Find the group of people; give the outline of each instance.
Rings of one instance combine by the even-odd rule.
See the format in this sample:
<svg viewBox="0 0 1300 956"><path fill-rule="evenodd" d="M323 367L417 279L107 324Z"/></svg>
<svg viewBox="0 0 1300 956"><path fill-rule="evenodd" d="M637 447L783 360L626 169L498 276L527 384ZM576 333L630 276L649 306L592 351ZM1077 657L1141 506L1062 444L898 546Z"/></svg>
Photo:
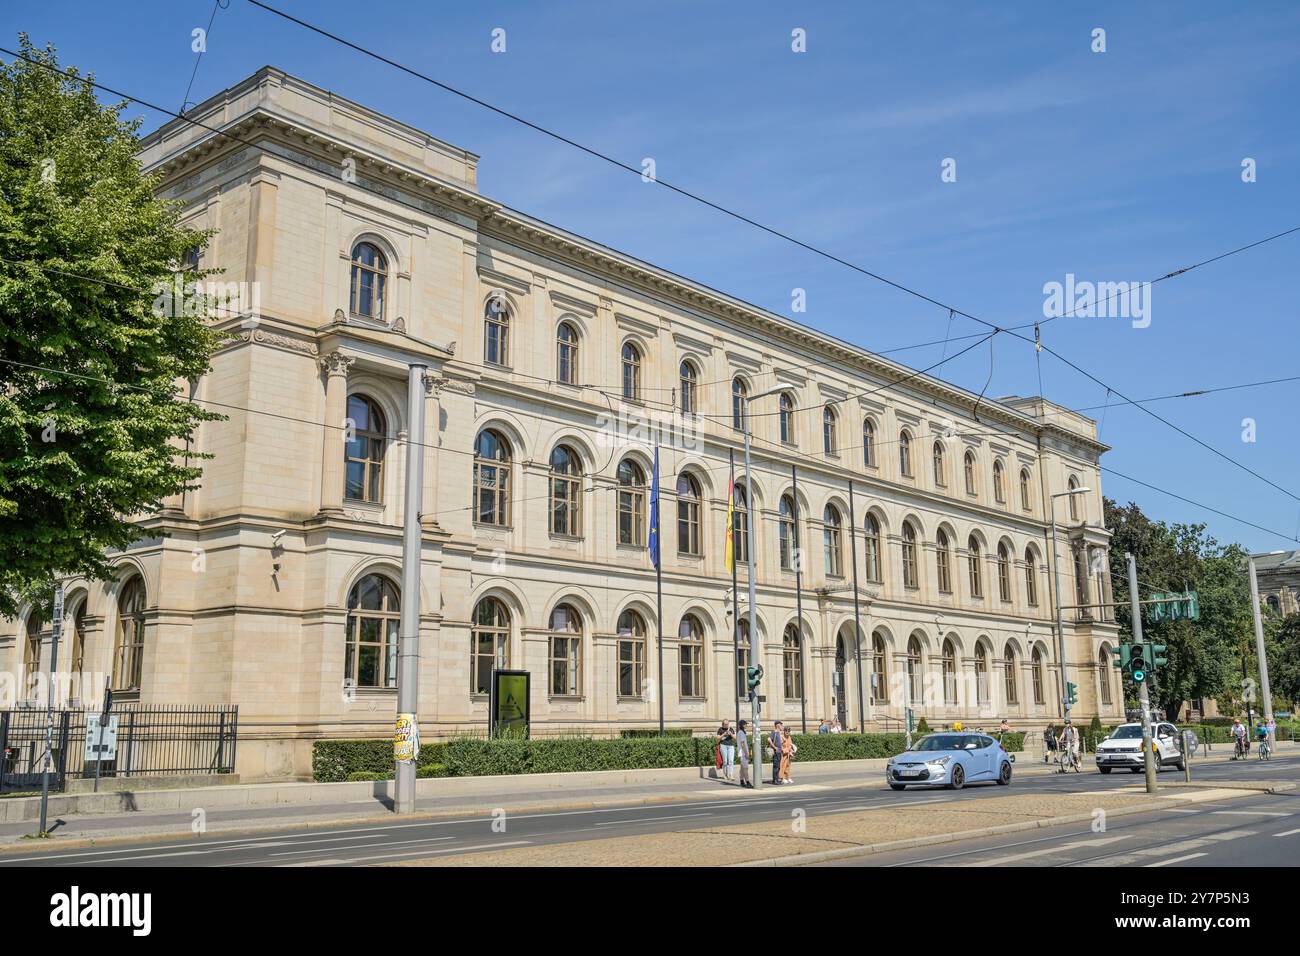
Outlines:
<svg viewBox="0 0 1300 956"><path fill-rule="evenodd" d="M842 733L843 730L837 717L835 718L824 718L818 728L818 734L835 734Z"/></svg>
<svg viewBox="0 0 1300 956"><path fill-rule="evenodd" d="M1044 755L1044 762L1049 763L1060 750L1068 758L1068 762L1078 769L1080 764L1080 736L1078 730L1073 725L1071 719L1066 718L1061 732L1058 736L1052 724L1048 724L1043 734L1045 748Z"/></svg>
<svg viewBox="0 0 1300 956"><path fill-rule="evenodd" d="M1231 729L1235 745L1234 760L1238 757L1248 755L1250 746L1248 731L1239 718L1234 717L1233 725ZM1255 729L1256 740L1263 746L1268 743L1271 730L1275 729L1275 723L1268 721L1261 717Z"/></svg>
<svg viewBox="0 0 1300 956"><path fill-rule="evenodd" d="M731 728L729 720L724 718L715 735L718 749L718 768L727 780L733 779L737 755L739 759L739 785L743 788L753 788L749 770L753 754L746 720L740 720L735 729ZM790 772L791 763L798 750L791 733L787 732L783 722L778 720L768 736L768 742L772 759L772 784L789 784L793 782Z"/></svg>

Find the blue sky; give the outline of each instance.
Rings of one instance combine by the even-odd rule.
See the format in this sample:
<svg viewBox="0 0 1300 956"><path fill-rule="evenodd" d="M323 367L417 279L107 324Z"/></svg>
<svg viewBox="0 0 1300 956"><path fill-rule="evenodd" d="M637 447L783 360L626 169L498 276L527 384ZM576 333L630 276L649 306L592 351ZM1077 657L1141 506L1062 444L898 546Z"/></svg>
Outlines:
<svg viewBox="0 0 1300 956"><path fill-rule="evenodd" d="M653 156L659 176L991 322L1010 326L1041 318L1047 281L1144 281L1299 224L1300 8L1284 3L1094 3L1061 9L1038 3L859 3L615 2L454 4L267 0L278 7L634 165ZM480 190L513 207L789 316L792 288L807 289L808 310L795 318L876 351L945 338L947 312L685 200L240 1L230 0L215 19L189 100L198 102L268 62L480 154ZM1295 279L1300 246L1299 233L1155 286L1149 328L1118 318L1063 318L1043 328L1046 343L1133 399L1297 375ZM0 14L5 47L22 29L108 86L178 109L195 65L190 33L213 15L210 0L81 1L7 5ZM1167 521L1205 521L1216 536L1261 551L1283 548L1300 533L1300 502L1231 465L1135 408L1096 410L1112 468L1285 534L1276 538L1110 475L1105 493ZM1153 411L1300 496L1299 382L1151 404ZM1039 393L1033 347L998 335L990 395ZM1047 397L1073 407L1101 405L1107 391L1044 353L1041 376ZM978 392L989 375L986 346L944 366L944 376ZM942 345L894 354L916 368L939 362ZM794 28L806 30L807 53L790 51ZM1106 30L1106 52L1091 52L1092 30ZM1242 183L1241 162L1257 162L1257 182ZM495 28L505 29L506 53L490 52ZM945 158L956 160L956 182L939 179ZM983 328L959 317L953 337ZM1241 439L1246 417L1256 422L1256 441ZM144 110L149 129L168 117Z"/></svg>

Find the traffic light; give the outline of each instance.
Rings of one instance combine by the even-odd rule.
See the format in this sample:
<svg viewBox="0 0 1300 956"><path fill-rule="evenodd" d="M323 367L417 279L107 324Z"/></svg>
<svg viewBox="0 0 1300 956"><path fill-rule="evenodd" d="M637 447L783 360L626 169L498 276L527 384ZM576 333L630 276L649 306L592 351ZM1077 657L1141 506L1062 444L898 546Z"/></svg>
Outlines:
<svg viewBox="0 0 1300 956"><path fill-rule="evenodd" d="M1133 681L1140 684L1146 681L1149 673L1149 668L1147 658L1147 650L1150 645L1142 644L1128 645L1128 672Z"/></svg>
<svg viewBox="0 0 1300 956"><path fill-rule="evenodd" d="M764 673L764 668L760 665L755 666L749 666L747 669L747 686L749 699L752 699L757 692L760 683Z"/></svg>
<svg viewBox="0 0 1300 956"><path fill-rule="evenodd" d="M1120 646L1111 648L1110 652L1114 657L1112 663L1114 667L1122 670L1127 667L1128 659L1129 655L1128 651L1129 645L1125 644L1121 644Z"/></svg>
<svg viewBox="0 0 1300 956"><path fill-rule="evenodd" d="M1168 661L1166 654L1167 646L1162 644L1150 644L1150 655L1149 664L1153 668L1167 665Z"/></svg>
<svg viewBox="0 0 1300 956"><path fill-rule="evenodd" d="M1077 684L1070 682L1066 682L1066 703L1070 705L1078 704Z"/></svg>

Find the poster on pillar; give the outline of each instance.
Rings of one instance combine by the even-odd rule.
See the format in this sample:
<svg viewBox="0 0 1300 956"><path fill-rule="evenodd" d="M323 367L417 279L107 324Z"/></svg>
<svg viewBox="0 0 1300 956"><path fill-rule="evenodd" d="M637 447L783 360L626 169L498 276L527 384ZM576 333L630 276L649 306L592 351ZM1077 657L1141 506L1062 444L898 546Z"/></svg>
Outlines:
<svg viewBox="0 0 1300 956"><path fill-rule="evenodd" d="M530 706L530 672L522 670L492 670L490 701L490 736L495 737L513 737L525 739L529 737L531 715Z"/></svg>
<svg viewBox="0 0 1300 956"><path fill-rule="evenodd" d="M420 746L419 742L418 725L415 713L399 713L396 718L393 742L394 750L394 758L396 762L414 761L418 756Z"/></svg>

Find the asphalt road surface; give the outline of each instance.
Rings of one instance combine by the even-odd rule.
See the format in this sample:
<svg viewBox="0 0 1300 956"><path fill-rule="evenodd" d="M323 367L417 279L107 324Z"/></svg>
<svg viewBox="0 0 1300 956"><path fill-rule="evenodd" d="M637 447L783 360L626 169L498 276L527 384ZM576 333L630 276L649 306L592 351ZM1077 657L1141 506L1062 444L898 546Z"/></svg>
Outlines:
<svg viewBox="0 0 1300 956"><path fill-rule="evenodd" d="M698 799L668 804L509 814L501 833L488 806L478 816L350 825L306 830L292 827L242 836L119 842L109 846L0 853L0 866L337 866L360 865L733 824L789 819L791 808L801 807L810 817L871 809L987 799L1017 792L1044 794L1118 790L1142 779L1128 772L1103 776L1087 767L1082 774L1019 775L1008 789L994 785L971 786L961 791L925 790L890 791L877 772L859 782L765 788L756 794L727 794L701 786ZM1105 834L1093 834L1087 826L1075 825L866 857L846 865L1134 865L1293 865L1300 835L1300 792L1296 792L1237 799L1193 808L1174 808L1118 818ZM1270 762L1196 762L1193 772L1197 780L1300 780L1300 758L1280 757ZM1161 776L1179 780L1182 774L1169 769ZM1160 850L1144 857L1142 849Z"/></svg>

